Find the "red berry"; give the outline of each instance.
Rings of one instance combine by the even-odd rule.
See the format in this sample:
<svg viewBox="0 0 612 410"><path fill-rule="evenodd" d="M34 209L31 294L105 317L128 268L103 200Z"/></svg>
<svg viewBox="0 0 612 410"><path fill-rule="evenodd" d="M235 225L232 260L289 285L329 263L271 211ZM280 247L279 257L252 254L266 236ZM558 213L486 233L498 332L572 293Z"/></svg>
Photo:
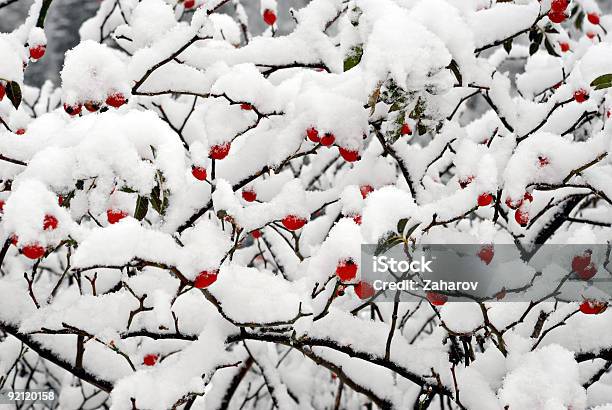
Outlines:
<svg viewBox="0 0 612 410"><path fill-rule="evenodd" d="M354 288L354 290L357 296L362 300L369 299L373 296L374 296L375 292L374 288L369 283L364 281L360 281Z"/></svg>
<svg viewBox="0 0 612 410"><path fill-rule="evenodd" d="M579 309L582 313L591 315L592 314L599 314L604 312L607 308L607 303L603 301L594 300L590 299L585 299L580 305Z"/></svg>
<svg viewBox="0 0 612 410"><path fill-rule="evenodd" d="M5 203L5 201L4 200L0 200L0 212L3 212L4 207Z"/></svg>
<svg viewBox="0 0 612 410"><path fill-rule="evenodd" d="M45 215L43 222L43 229L46 230L54 230L56 229L58 225L58 221L56 217L52 215Z"/></svg>
<svg viewBox="0 0 612 410"><path fill-rule="evenodd" d="M63 204L65 200L65 198L61 195L59 195L58 198L58 204L60 207L64 205Z"/></svg>
<svg viewBox="0 0 612 410"><path fill-rule="evenodd" d="M185 9L189 9L193 8L195 4L195 0L185 0L183 4Z"/></svg>
<svg viewBox="0 0 612 410"><path fill-rule="evenodd" d="M592 39L597 35L593 32L590 31L586 33L587 38Z"/></svg>
<svg viewBox="0 0 612 410"><path fill-rule="evenodd" d="M339 152L343 159L348 162L354 162L360 160L360 156L358 151L353 150L349 150L342 147L339 147Z"/></svg>
<svg viewBox="0 0 612 410"><path fill-rule="evenodd" d="M374 188L370 185L363 185L361 186L360 187L360 191L363 199L365 199L370 193L374 191Z"/></svg>
<svg viewBox="0 0 612 410"><path fill-rule="evenodd" d="M529 221L529 213L520 209L515 210L515 219L517 223L523 227L527 225Z"/></svg>
<svg viewBox="0 0 612 410"><path fill-rule="evenodd" d="M101 105L99 102L92 101L88 101L84 103L84 107L90 112L94 112L98 111Z"/></svg>
<svg viewBox="0 0 612 410"><path fill-rule="evenodd" d="M35 244L31 244L24 246L21 250L22 254L27 257L31 259L38 259L44 256L45 252L45 249L37 243L33 243Z"/></svg>
<svg viewBox="0 0 612 410"><path fill-rule="evenodd" d="M538 162L540 167L543 167L550 164L550 162L548 158L544 156L538 156Z"/></svg>
<svg viewBox="0 0 612 410"><path fill-rule="evenodd" d="M209 157L213 159L219 160L223 159L227 156L229 152L231 147L231 142L227 142L222 144L212 146L209 151Z"/></svg>
<svg viewBox="0 0 612 410"><path fill-rule="evenodd" d="M106 104L115 108L118 108L126 103L127 101L125 97L122 93L116 93L109 95L106 99Z"/></svg>
<svg viewBox="0 0 612 410"><path fill-rule="evenodd" d="M432 305L437 306L441 306L445 304L449 298L445 295L434 292L427 292L426 297L427 299Z"/></svg>
<svg viewBox="0 0 612 410"><path fill-rule="evenodd" d="M249 111L253 109L253 107L252 105L247 103L244 103L240 105L240 106L242 110Z"/></svg>
<svg viewBox="0 0 612 410"><path fill-rule="evenodd" d="M582 103L589 99L589 96L586 90L582 89L581 89L574 91L574 98L576 102L581 103Z"/></svg>
<svg viewBox="0 0 612 410"><path fill-rule="evenodd" d="M18 135L22 135L25 134L26 130L24 128L21 128L17 129L15 133Z"/></svg>
<svg viewBox="0 0 612 410"><path fill-rule="evenodd" d="M410 127L407 123L404 123L401 128L400 133L402 135L411 135L412 133L412 131Z"/></svg>
<svg viewBox="0 0 612 410"><path fill-rule="evenodd" d="M362 224L362 218L361 214L354 214L352 217L352 218L355 223L355 224L360 225Z"/></svg>
<svg viewBox="0 0 612 410"><path fill-rule="evenodd" d="M572 267L572 271L577 273L582 271L587 268L591 262L591 258L592 252L591 250L587 250L581 255L575 255L572 260L571 267Z"/></svg>
<svg viewBox="0 0 612 410"><path fill-rule="evenodd" d="M205 168L204 167L200 167L192 166L192 175L198 180L202 181L206 180L207 176L207 172Z"/></svg>
<svg viewBox="0 0 612 410"><path fill-rule="evenodd" d="M588 266L583 269L579 271L576 271L579 277L583 280L589 280L596 275L597 271L597 270L596 266L592 263L591 262Z"/></svg>
<svg viewBox="0 0 612 410"><path fill-rule="evenodd" d="M335 137L333 133L325 133L323 137L320 140L320 144L324 146L332 146L335 141Z"/></svg>
<svg viewBox="0 0 612 410"><path fill-rule="evenodd" d="M493 196L489 193L483 193L479 195L478 200L478 206L482 207L490 205L493 201Z"/></svg>
<svg viewBox="0 0 612 410"><path fill-rule="evenodd" d="M478 257L488 266L491 262L494 256L494 249L493 245L486 245L482 247L478 253Z"/></svg>
<svg viewBox="0 0 612 410"><path fill-rule="evenodd" d="M459 180L459 184L462 189L464 189L473 181L475 177L472 175L470 176L465 177L467 178L461 179Z"/></svg>
<svg viewBox="0 0 612 410"><path fill-rule="evenodd" d="M566 9L568 5L568 0L553 0L551 4L551 10L555 12L564 12Z"/></svg>
<svg viewBox="0 0 612 410"><path fill-rule="evenodd" d="M118 222L127 216L127 212L126 212L122 210L113 209L109 209L108 211L107 209L107 219L110 224L114 224Z"/></svg>
<svg viewBox="0 0 612 410"><path fill-rule="evenodd" d="M155 354L148 354L146 355L145 355L143 360L143 364L147 366L153 366L157 363L159 356Z"/></svg>
<svg viewBox="0 0 612 410"><path fill-rule="evenodd" d="M46 45L38 45L29 48L29 53L31 58L35 60L37 60L43 57L45 53L46 49Z"/></svg>
<svg viewBox="0 0 612 410"><path fill-rule="evenodd" d="M529 201L529 202L533 202L533 197L531 193L527 192L525 192L524 197L523 199Z"/></svg>
<svg viewBox="0 0 612 410"><path fill-rule="evenodd" d="M300 217L295 215L288 215L282 219L282 223L284 227L292 231L298 230L299 229L303 227L306 223L306 219Z"/></svg>
<svg viewBox="0 0 612 410"><path fill-rule="evenodd" d="M1 102L6 93L6 90L4 84L0 83L0 100Z"/></svg>
<svg viewBox="0 0 612 410"><path fill-rule="evenodd" d="M194 287L200 289L206 288L213 284L217 279L218 274L218 270L212 270L210 271L203 271L199 273L194 282Z"/></svg>
<svg viewBox="0 0 612 410"><path fill-rule="evenodd" d="M348 258L349 259L344 259L340 261L336 268L336 274L341 281L349 281L355 278L357 274L358 266L352 259Z"/></svg>
<svg viewBox="0 0 612 410"><path fill-rule="evenodd" d="M256 229L256 230L251 231L251 236L255 239L257 239L261 237L262 236L261 231Z"/></svg>
<svg viewBox="0 0 612 410"><path fill-rule="evenodd" d="M81 112L82 108L81 104L69 105L65 103L64 104L63 106L66 113L72 116L76 116L77 115Z"/></svg>
<svg viewBox="0 0 612 410"><path fill-rule="evenodd" d="M269 9L265 9L263 13L263 19L266 24L271 26L275 24L277 18L275 12Z"/></svg>
<svg viewBox="0 0 612 410"><path fill-rule="evenodd" d="M564 12L556 12L551 10L548 14L548 18L549 18L551 22L556 23L561 23L565 20L566 16L565 16Z"/></svg>
<svg viewBox="0 0 612 410"><path fill-rule="evenodd" d="M570 50L570 46L569 43L566 42L563 42L559 43L562 52L566 52Z"/></svg>
<svg viewBox="0 0 612 410"><path fill-rule="evenodd" d="M242 192L242 196L245 201L249 202L253 202L257 199L257 195L255 191L251 189L244 189Z"/></svg>
<svg viewBox="0 0 612 410"><path fill-rule="evenodd" d="M597 26L600 22L600 18L598 14L596 13L588 13L587 16L588 21L593 24Z"/></svg>
<svg viewBox="0 0 612 410"><path fill-rule="evenodd" d="M311 127L307 129L306 133L309 140L315 143L318 143L322 140L321 139L318 134L318 130L316 128L312 127Z"/></svg>

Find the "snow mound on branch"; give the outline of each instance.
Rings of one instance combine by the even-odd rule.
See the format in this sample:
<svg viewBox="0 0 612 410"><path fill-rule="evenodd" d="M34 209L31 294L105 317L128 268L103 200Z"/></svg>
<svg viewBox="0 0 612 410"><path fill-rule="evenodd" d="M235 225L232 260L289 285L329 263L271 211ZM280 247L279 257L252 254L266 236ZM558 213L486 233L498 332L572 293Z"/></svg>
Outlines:
<svg viewBox="0 0 612 410"><path fill-rule="evenodd" d="M586 407L586 394L580 382L578 365L575 360L573 353L558 345L551 345L526 354L509 358L509 366L510 370L504 380L503 386L498 394L503 405L507 405L511 408L541 410L559 410L569 408L582 409Z"/></svg>
<svg viewBox="0 0 612 410"><path fill-rule="evenodd" d="M503 3L497 3L493 7L479 11L473 14L471 21L471 26L474 31L474 37L477 47L481 47L507 38L514 34L532 26L538 17L540 10L540 4L534 1L526 5Z"/></svg>
<svg viewBox="0 0 612 410"><path fill-rule="evenodd" d="M25 52L21 44L17 43L14 38L8 35L0 33L0 56L2 56L2 64L0 64L0 79L11 81L15 81L21 84L23 83L23 61L25 61Z"/></svg>
<svg viewBox="0 0 612 410"><path fill-rule="evenodd" d="M236 265L229 265L221 268L216 282L208 288L210 293L220 301L223 312L234 321L240 323L260 323L289 322L295 319L299 313L309 313L311 308L303 302L307 300L305 293L299 286L269 272Z"/></svg>
<svg viewBox="0 0 612 410"><path fill-rule="evenodd" d="M442 40L408 15L407 11L387 1L380 0L375 2L369 1L363 1L365 21L371 31L368 35L360 65L369 73L379 80L384 80L389 76L402 88L406 90L428 88L434 85L446 88L452 85L453 78L449 71L444 68L451 62L452 57Z"/></svg>
<svg viewBox="0 0 612 410"><path fill-rule="evenodd" d="M130 47L136 49L149 46L162 37L177 24L172 7L162 0L149 0L144 2L139 2L132 12L129 25L119 26L115 31L115 36L123 35L131 39L129 43Z"/></svg>
<svg viewBox="0 0 612 410"><path fill-rule="evenodd" d="M127 79L127 68L118 52L104 45L91 40L87 40L81 43L66 53L64 66L61 73L62 87L64 94L64 102L68 104L84 103L88 101L101 102L105 101L107 96L117 93L121 93L125 96L129 95L130 88Z"/></svg>

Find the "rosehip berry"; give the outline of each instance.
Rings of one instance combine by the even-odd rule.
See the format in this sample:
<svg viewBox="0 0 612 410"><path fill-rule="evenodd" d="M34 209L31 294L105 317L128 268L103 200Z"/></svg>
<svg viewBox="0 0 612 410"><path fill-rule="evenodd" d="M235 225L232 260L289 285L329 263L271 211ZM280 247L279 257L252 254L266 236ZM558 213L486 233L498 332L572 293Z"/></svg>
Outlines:
<svg viewBox="0 0 612 410"><path fill-rule="evenodd" d="M5 203L5 201L4 200L0 200L0 212L3 212L4 207Z"/></svg>
<svg viewBox="0 0 612 410"><path fill-rule="evenodd" d="M106 104L112 107L117 108L121 107L123 105L128 101L122 93L113 93L106 98Z"/></svg>
<svg viewBox="0 0 612 410"><path fill-rule="evenodd" d="M586 90L582 89L581 89L574 91L574 100L579 103L582 103L588 100L589 98L589 96Z"/></svg>
<svg viewBox="0 0 612 410"><path fill-rule="evenodd" d="M595 38L596 35L595 32L590 31L586 33L587 38L591 39Z"/></svg>
<svg viewBox="0 0 612 410"><path fill-rule="evenodd" d="M261 231L256 229L256 230L251 231L251 236L255 239L257 239L261 237L262 235Z"/></svg>
<svg viewBox="0 0 612 410"><path fill-rule="evenodd" d="M475 179L475 176L471 175L472 176L467 176L467 177L458 181L461 188L464 189Z"/></svg>
<svg viewBox="0 0 612 410"><path fill-rule="evenodd" d="M203 271L199 273L194 282L194 287L200 289L206 288L213 284L217 279L218 274L218 270L212 270L210 271Z"/></svg>
<svg viewBox="0 0 612 410"><path fill-rule="evenodd" d="M12 234L9 239L12 245L17 246L19 238L18 237L16 234Z"/></svg>
<svg viewBox="0 0 612 410"><path fill-rule="evenodd" d="M570 50L570 46L569 43L566 42L563 42L559 43L562 52L566 52Z"/></svg>
<svg viewBox="0 0 612 410"><path fill-rule="evenodd" d="M207 176L207 172L205 168L203 167L196 166L192 166L192 175L198 180L202 181L206 180Z"/></svg>
<svg viewBox="0 0 612 410"><path fill-rule="evenodd" d="M352 217L352 218L355 223L355 224L360 225L362 224L362 218L361 214L354 214Z"/></svg>
<svg viewBox="0 0 612 410"><path fill-rule="evenodd" d="M38 45L29 48L29 53L31 58L35 60L37 60L43 57L46 51L46 46L44 45Z"/></svg>
<svg viewBox="0 0 612 410"><path fill-rule="evenodd" d="M0 83L0 100L1 102L6 93L6 90L4 84Z"/></svg>
<svg viewBox="0 0 612 410"><path fill-rule="evenodd" d="M266 24L270 26L274 25L276 21L277 17L273 10L267 9L263 11L263 19Z"/></svg>
<svg viewBox="0 0 612 410"><path fill-rule="evenodd" d="M64 196L60 195L58 197L58 204L60 207L63 206L65 200Z"/></svg>
<svg viewBox="0 0 612 410"><path fill-rule="evenodd" d="M257 199L257 195L255 191L251 189L244 189L242 192L242 197L245 201L249 202L253 202Z"/></svg>
<svg viewBox="0 0 612 410"><path fill-rule="evenodd" d="M333 133L325 133L321 139L320 140L320 144L324 146L332 146L335 141L335 137Z"/></svg>
<svg viewBox="0 0 612 410"><path fill-rule="evenodd" d="M436 306L442 306L447 302L448 298L446 295L441 294L434 292L427 292L426 295L427 300L433 305Z"/></svg>
<svg viewBox="0 0 612 410"><path fill-rule="evenodd" d="M282 223L284 227L288 229L288 230L295 231L303 227L306 223L306 219L300 217L295 215L288 215L282 219Z"/></svg>
<svg viewBox="0 0 612 410"><path fill-rule="evenodd" d="M592 263L591 262L588 266L583 269L579 271L577 271L577 275L583 280L589 280L597 274L597 270L596 266Z"/></svg>
<svg viewBox="0 0 612 410"><path fill-rule="evenodd" d="M143 363L146 366L153 366L157 363L159 356L155 354L148 354L144 356Z"/></svg>
<svg viewBox="0 0 612 410"><path fill-rule="evenodd" d="M252 105L247 103L244 103L240 105L240 106L242 110L249 111L253 109L253 107Z"/></svg>
<svg viewBox="0 0 612 410"><path fill-rule="evenodd" d="M548 158L544 156L538 156L538 163L540 167L543 167L550 164L550 162Z"/></svg>
<svg viewBox="0 0 612 410"><path fill-rule="evenodd" d="M347 258L349 259L344 259L339 262L336 268L336 274L338 278L342 281L349 281L355 278L357 274L358 266L351 258Z"/></svg>
<svg viewBox="0 0 612 410"><path fill-rule="evenodd" d="M370 193L374 191L374 188L370 185L363 185L361 186L360 187L360 191L363 199L365 199Z"/></svg>
<svg viewBox="0 0 612 410"><path fill-rule="evenodd" d="M25 134L26 130L24 128L21 128L17 129L15 133L18 135L22 135Z"/></svg>
<svg viewBox="0 0 612 410"><path fill-rule="evenodd" d="M185 0L183 4L185 9L189 9L193 8L195 4L195 0Z"/></svg>
<svg viewBox="0 0 612 410"><path fill-rule="evenodd" d="M579 309L582 313L591 315L592 314L600 314L604 312L607 308L607 303L603 301L594 300L590 299L585 299L580 305Z"/></svg>
<svg viewBox="0 0 612 410"><path fill-rule="evenodd" d="M43 222L43 229L46 230L54 230L56 229L58 225L58 221L56 217L52 215L45 215Z"/></svg>
<svg viewBox="0 0 612 410"><path fill-rule="evenodd" d="M65 112L71 116L75 116L77 115L81 112L82 108L81 104L69 105L65 103L64 103L63 107L64 107Z"/></svg>
<svg viewBox="0 0 612 410"><path fill-rule="evenodd" d="M38 259L44 256L45 252L45 249L37 243L33 243L35 244L29 244L25 246L21 249L22 254L28 258L33 259Z"/></svg>
<svg viewBox="0 0 612 410"><path fill-rule="evenodd" d="M354 288L354 290L357 296L362 300L369 299L375 294L375 291L372 285L371 286L368 282L362 281L360 281Z"/></svg>
<svg viewBox="0 0 612 410"><path fill-rule="evenodd" d="M411 135L412 133L412 131L410 127L407 123L403 123L400 132L401 135Z"/></svg>
<svg viewBox="0 0 612 410"><path fill-rule="evenodd" d="M494 249L493 245L486 245L482 247L478 253L478 257L488 266L491 262L494 256Z"/></svg>
<svg viewBox="0 0 612 410"><path fill-rule="evenodd" d="M84 107L85 107L87 111L91 112L95 112L99 110L101 105L99 102L92 101L88 101L84 103Z"/></svg>
<svg viewBox="0 0 612 410"><path fill-rule="evenodd" d="M555 12L564 12L566 9L568 5L568 0L553 0L551 4L551 10Z"/></svg>
<svg viewBox="0 0 612 410"><path fill-rule="evenodd" d="M572 271L577 273L587 268L591 262L591 258L592 252L591 250L587 250L581 255L575 255L572 260L571 267L572 267Z"/></svg>
<svg viewBox="0 0 612 410"><path fill-rule="evenodd" d="M596 13L588 13L587 16L588 21L593 24L597 26L600 22L600 16Z"/></svg>
<svg viewBox="0 0 612 410"><path fill-rule="evenodd" d="M515 212L515 219L518 224L524 227L528 224L529 220L529 216L528 212L524 211L519 208Z"/></svg>
<svg viewBox="0 0 612 410"><path fill-rule="evenodd" d="M126 211L114 209L110 209L108 210L107 211L107 219L110 224L114 224L125 218L128 215Z"/></svg>
<svg viewBox="0 0 612 410"><path fill-rule="evenodd" d="M551 22L556 23L562 23L566 18L564 12L556 12L551 10L548 14L548 18L549 18Z"/></svg>
<svg viewBox="0 0 612 410"><path fill-rule="evenodd" d="M209 151L209 157L213 159L220 160L224 159L229 153L231 146L231 142L227 142L222 144L212 146Z"/></svg>
<svg viewBox="0 0 612 410"><path fill-rule="evenodd" d="M360 156L358 151L346 149L342 147L339 147L339 152L343 159L348 162L354 162L360 160Z"/></svg>
<svg viewBox="0 0 612 410"><path fill-rule="evenodd" d="M307 129L306 133L309 140L315 143L319 143L321 141L321 137L320 139L317 128L311 127Z"/></svg>
<svg viewBox="0 0 612 410"><path fill-rule="evenodd" d="M483 193L479 195L478 200L478 206L483 207L490 205L493 201L493 195L492 195L489 193Z"/></svg>

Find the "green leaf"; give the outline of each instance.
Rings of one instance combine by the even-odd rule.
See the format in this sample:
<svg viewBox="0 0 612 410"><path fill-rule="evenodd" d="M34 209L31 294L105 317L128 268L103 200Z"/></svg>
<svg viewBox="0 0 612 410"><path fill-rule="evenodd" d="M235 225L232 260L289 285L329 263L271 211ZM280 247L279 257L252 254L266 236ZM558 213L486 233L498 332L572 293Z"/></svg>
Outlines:
<svg viewBox="0 0 612 410"><path fill-rule="evenodd" d="M346 72L354 67L359 64L363 55L363 50L362 46L353 46L346 57L344 61L344 71Z"/></svg>
<svg viewBox="0 0 612 410"><path fill-rule="evenodd" d="M386 238L380 241L377 246L374 252L374 255L379 255L384 253L396 246L404 242L404 238L402 236L394 235L393 234Z"/></svg>
<svg viewBox="0 0 612 410"><path fill-rule="evenodd" d="M549 38L546 38L545 43L545 47L549 54L553 56L560 57L560 56L556 51L553 46L548 39Z"/></svg>
<svg viewBox="0 0 612 410"><path fill-rule="evenodd" d="M139 196L138 196L136 204L136 207L134 216L137 220L141 220L144 219L148 211L148 209L149 201L147 197Z"/></svg>
<svg viewBox="0 0 612 410"><path fill-rule="evenodd" d="M513 40L511 39L508 40L503 43L504 50L508 53L506 54L510 54L510 53L512 49L513 44Z"/></svg>
<svg viewBox="0 0 612 410"><path fill-rule="evenodd" d="M596 89L594 90L598 90L607 88L612 87L612 74L607 74L600 76L593 80L590 85Z"/></svg>
<svg viewBox="0 0 612 410"><path fill-rule="evenodd" d="M18 83L14 81L9 81L6 86L6 94L8 98L12 103L15 108L17 109L21 103L22 99L22 94L21 89Z"/></svg>
<svg viewBox="0 0 612 410"><path fill-rule="evenodd" d="M404 233L403 232L405 228L408 221L407 217L402 219L400 219L397 224L397 231L400 235Z"/></svg>

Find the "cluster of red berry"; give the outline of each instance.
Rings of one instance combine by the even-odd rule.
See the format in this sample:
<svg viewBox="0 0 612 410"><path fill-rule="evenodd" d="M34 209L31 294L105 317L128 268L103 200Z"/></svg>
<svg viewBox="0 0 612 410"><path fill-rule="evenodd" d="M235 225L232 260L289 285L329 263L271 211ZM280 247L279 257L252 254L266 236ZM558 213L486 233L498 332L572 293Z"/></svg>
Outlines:
<svg viewBox="0 0 612 410"><path fill-rule="evenodd" d="M102 102L96 101L87 101L83 103L84 104L79 103L71 105L66 103L63 105L65 112L71 116L75 116L81 113L83 105L88 112L95 112L99 110L102 106ZM123 94L116 92L108 95L105 101L106 105L111 107L118 108L127 103L127 100Z"/></svg>

